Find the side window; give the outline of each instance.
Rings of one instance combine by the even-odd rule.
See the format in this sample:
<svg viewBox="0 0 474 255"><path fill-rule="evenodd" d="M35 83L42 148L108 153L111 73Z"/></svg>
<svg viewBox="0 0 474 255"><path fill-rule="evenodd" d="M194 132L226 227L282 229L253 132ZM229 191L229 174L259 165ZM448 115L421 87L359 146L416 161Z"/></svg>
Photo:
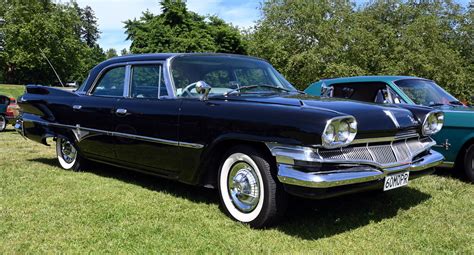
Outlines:
<svg viewBox="0 0 474 255"><path fill-rule="evenodd" d="M156 99L162 96L167 96L168 94L164 80L163 70L162 65L158 64L152 64L148 65L137 65L132 67L132 75L131 90L131 96L134 98L141 98Z"/></svg>
<svg viewBox="0 0 474 255"><path fill-rule="evenodd" d="M125 66L119 66L121 67L116 67L109 70L104 74L102 76L92 92L92 95L99 96L111 96L118 97L123 96L124 87L125 73Z"/></svg>

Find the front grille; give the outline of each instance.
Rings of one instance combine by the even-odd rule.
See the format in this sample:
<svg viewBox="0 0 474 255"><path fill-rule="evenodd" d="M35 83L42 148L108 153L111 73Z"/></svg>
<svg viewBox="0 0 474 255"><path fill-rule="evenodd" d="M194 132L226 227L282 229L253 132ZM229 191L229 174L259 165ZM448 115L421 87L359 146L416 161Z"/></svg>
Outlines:
<svg viewBox="0 0 474 255"><path fill-rule="evenodd" d="M414 157L429 148L435 144L431 138L412 138L380 144L371 143L338 149L327 150L325 149L319 149L317 152L318 156L323 160L328 162L345 160L351 162L363 162L380 165L385 167L395 165L410 163L413 158Z"/></svg>

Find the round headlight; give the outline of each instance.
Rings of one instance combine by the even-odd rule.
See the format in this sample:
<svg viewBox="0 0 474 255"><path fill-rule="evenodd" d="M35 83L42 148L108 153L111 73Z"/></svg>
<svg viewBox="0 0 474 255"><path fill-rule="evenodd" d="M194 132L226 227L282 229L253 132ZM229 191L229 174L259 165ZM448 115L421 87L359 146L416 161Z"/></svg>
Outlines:
<svg viewBox="0 0 474 255"><path fill-rule="evenodd" d="M350 133L350 124L346 121L341 121L339 126L338 131L337 140L344 143L349 139Z"/></svg>
<svg viewBox="0 0 474 255"><path fill-rule="evenodd" d="M336 137L336 133L335 126L333 124L329 124L324 132L322 137L324 142L327 144L330 144L334 142Z"/></svg>
<svg viewBox="0 0 474 255"><path fill-rule="evenodd" d="M349 145L354 139L357 133L357 123L354 117L350 116L346 116L342 117L337 117L329 120L324 131L322 135L322 143L323 147L330 149L334 148L343 147Z"/></svg>
<svg viewBox="0 0 474 255"><path fill-rule="evenodd" d="M423 135L428 136L426 135L431 135L435 134L441 130L443 126L444 120L444 116L443 112L430 112L425 119L422 129Z"/></svg>

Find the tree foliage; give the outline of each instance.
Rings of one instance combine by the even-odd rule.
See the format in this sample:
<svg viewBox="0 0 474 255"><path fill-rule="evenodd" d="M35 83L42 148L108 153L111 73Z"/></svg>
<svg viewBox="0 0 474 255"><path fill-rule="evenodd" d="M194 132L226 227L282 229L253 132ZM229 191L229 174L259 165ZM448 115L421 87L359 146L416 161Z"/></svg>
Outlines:
<svg viewBox="0 0 474 255"><path fill-rule="evenodd" d="M164 0L160 2L162 13L159 15L154 15L149 12L144 12L140 19L129 20L125 22L126 33L132 42L130 51L133 53L174 52L216 52L244 54L246 52L241 37L240 31L236 28L226 23L221 19L215 16L206 17L187 10L185 2L181 0Z"/></svg>
<svg viewBox="0 0 474 255"><path fill-rule="evenodd" d="M40 48L53 64L64 81L77 81L83 79L91 67L104 59L105 55L102 50L93 40L88 42L81 31L85 31L84 21L77 11L77 5L73 3L63 4L48 0L22 0L0 0L0 17L5 17L6 23L2 29L4 31L6 44L5 51L0 53L0 68L3 75L3 82L24 84L31 83L54 84L58 82L53 72L40 53ZM96 33L93 38L99 38Z"/></svg>
<svg viewBox="0 0 474 255"><path fill-rule="evenodd" d="M449 0L421 1L383 0L370 2L358 8L354 2L331 0L271 0L264 3L262 10L262 17L253 30L246 35L250 53L267 59L273 64L301 89L313 82L323 78L359 75L412 75L433 79L455 95L463 99L468 99L474 88L473 9L467 10Z"/></svg>
<svg viewBox="0 0 474 255"><path fill-rule="evenodd" d="M116 57L118 56L117 51L113 48L111 48L107 50L105 54L106 54L106 59L110 59L111 58Z"/></svg>
<svg viewBox="0 0 474 255"><path fill-rule="evenodd" d="M93 47L97 45L97 41L100 37L100 32L98 28L97 21L97 19L93 10L90 6L86 6L86 7L82 9L80 8L78 9L78 13L81 21L80 34L81 39L90 47Z"/></svg>

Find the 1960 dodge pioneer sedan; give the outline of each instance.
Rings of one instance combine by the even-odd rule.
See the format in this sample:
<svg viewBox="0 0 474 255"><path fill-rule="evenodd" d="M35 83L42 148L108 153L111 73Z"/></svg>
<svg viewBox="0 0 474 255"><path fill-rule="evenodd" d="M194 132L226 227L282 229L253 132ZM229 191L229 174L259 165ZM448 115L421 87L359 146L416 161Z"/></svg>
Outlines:
<svg viewBox="0 0 474 255"><path fill-rule="evenodd" d="M344 98L367 102L383 103L420 105L429 106L442 111L445 115L445 119L444 126L441 132L433 136L434 140L439 144L434 149L445 156L445 161L441 166L449 168L455 167L463 172L469 181L474 182L474 108L465 106L461 102L444 90L433 81L421 78L405 76L363 76L361 77L352 77L332 79L326 79L315 83L309 86L305 91L309 94L319 96L322 90L326 91L324 97L331 97Z"/></svg>
<svg viewBox="0 0 474 255"><path fill-rule="evenodd" d="M263 227L275 222L284 212L288 193L309 198L323 198L370 189L388 190L406 185L408 181L428 173L443 160L443 156L430 148L436 143L429 137L441 130L444 114L428 108L408 105L392 107L308 96L296 90L266 61L252 57L220 54L151 54L126 56L110 59L93 68L84 84L74 93L43 86L29 86L19 101L23 112L16 129L29 139L46 144L46 138L55 138L59 164L66 169L79 170L86 160L97 161L178 180L185 183L218 188L224 210L235 220L247 223L253 227Z"/></svg>

